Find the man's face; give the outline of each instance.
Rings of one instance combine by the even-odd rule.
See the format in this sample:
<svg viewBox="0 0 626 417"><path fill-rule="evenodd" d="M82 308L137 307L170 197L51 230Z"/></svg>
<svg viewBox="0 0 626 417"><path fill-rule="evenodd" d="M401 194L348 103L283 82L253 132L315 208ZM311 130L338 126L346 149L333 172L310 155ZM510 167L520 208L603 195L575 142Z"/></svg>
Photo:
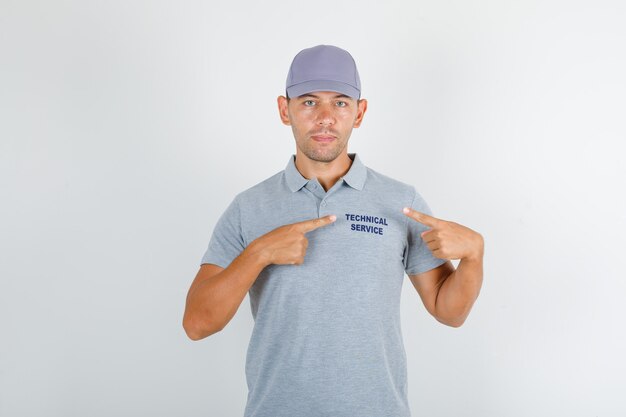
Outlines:
<svg viewBox="0 0 626 417"><path fill-rule="evenodd" d="M316 91L297 97L292 97L288 103L285 96L279 96L278 101L280 116L284 124L291 125L298 149L311 160L329 162L338 157L346 147L349 138L354 127L359 127L367 107L367 102L364 98L358 101L348 96L332 91Z"/></svg>

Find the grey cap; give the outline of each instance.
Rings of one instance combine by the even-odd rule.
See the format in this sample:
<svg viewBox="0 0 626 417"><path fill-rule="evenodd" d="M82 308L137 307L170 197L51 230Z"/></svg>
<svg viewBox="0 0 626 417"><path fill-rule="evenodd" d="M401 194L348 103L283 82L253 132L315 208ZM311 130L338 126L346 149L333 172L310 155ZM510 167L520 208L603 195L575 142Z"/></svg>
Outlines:
<svg viewBox="0 0 626 417"><path fill-rule="evenodd" d="M338 47L330 45L318 45L301 51L293 58L286 81L286 90L288 97L292 98L307 93L315 91L333 91L345 94L355 99L359 99L361 92L360 78L353 57L346 51Z"/></svg>

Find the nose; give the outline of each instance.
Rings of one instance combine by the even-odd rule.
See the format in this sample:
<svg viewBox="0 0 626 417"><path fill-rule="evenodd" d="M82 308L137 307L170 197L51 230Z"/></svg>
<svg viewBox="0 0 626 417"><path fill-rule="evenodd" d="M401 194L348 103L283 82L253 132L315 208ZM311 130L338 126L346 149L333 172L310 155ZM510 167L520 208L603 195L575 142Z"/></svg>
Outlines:
<svg viewBox="0 0 626 417"><path fill-rule="evenodd" d="M321 105L319 106L318 117L318 121L317 121L319 125L326 125L333 124L334 122L334 116L332 110L329 106L325 105Z"/></svg>

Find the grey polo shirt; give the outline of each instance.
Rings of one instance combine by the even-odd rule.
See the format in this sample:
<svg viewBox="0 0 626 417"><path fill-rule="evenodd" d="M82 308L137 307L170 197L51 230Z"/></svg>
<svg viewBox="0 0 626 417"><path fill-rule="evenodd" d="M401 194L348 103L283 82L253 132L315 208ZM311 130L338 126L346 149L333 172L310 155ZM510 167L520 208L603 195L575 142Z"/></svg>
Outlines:
<svg viewBox="0 0 626 417"><path fill-rule="evenodd" d="M407 206L432 215L427 204L414 187L384 175L364 165L356 153L349 153L352 163L348 172L326 192L316 179L305 179L295 167L295 155L290 155L286 168L263 181L237 194L218 220L201 263L211 263L226 268L250 242L279 226L333 214L337 215L337 221L307 233L308 245L304 261L301 265L270 265L264 268L249 291L249 296L254 325L248 348L245 369L249 391L244 417L356 417L410 417L407 395L407 368L400 321L400 298L404 274L422 273L443 264L445 259L436 258L421 239L420 232L429 228L403 215L402 208Z"/></svg>

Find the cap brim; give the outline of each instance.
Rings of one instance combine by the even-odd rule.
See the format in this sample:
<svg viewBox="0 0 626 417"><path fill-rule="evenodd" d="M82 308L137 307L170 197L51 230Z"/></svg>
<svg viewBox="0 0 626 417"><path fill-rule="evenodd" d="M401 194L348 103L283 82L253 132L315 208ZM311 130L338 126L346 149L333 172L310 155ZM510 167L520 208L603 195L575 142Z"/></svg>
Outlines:
<svg viewBox="0 0 626 417"><path fill-rule="evenodd" d="M287 88L287 93L290 98L297 97L304 94L316 91L332 91L344 94L356 100L360 99L360 91L348 84L339 81L325 80L311 80L296 84Z"/></svg>

